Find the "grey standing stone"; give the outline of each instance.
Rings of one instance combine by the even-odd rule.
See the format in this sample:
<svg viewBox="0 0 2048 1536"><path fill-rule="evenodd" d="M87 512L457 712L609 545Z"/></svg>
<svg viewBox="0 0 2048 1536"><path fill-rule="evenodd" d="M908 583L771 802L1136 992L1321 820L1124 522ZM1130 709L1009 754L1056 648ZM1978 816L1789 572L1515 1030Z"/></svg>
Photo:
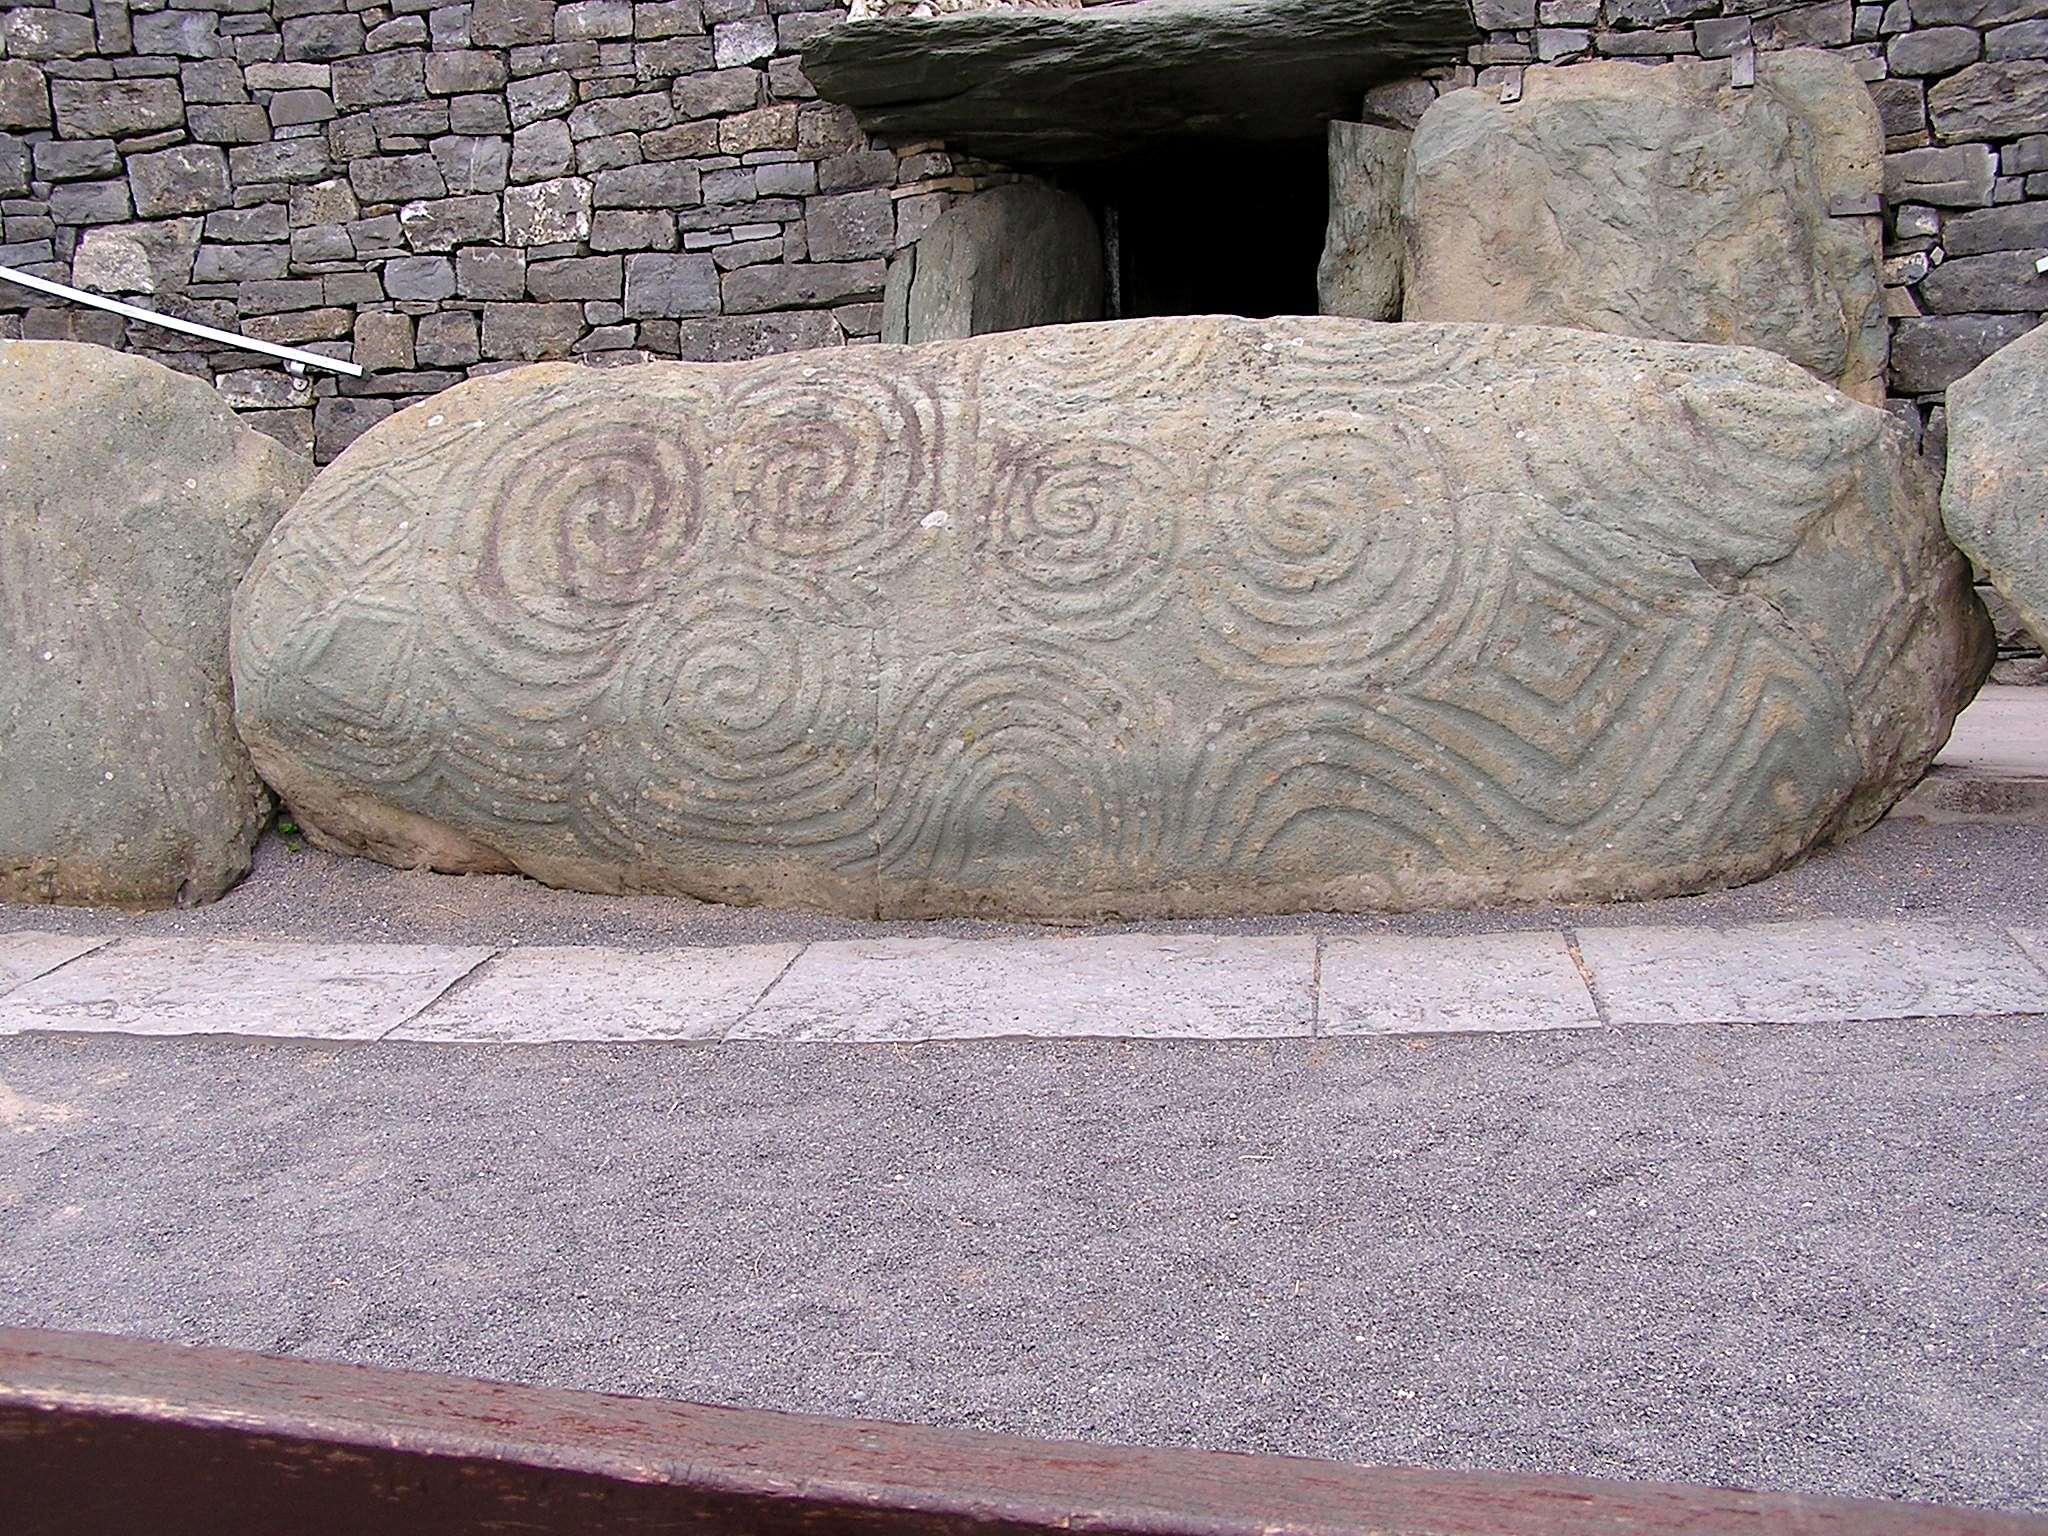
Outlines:
<svg viewBox="0 0 2048 1536"><path fill-rule="evenodd" d="M227 153L215 145L184 145L154 153L129 156L127 163L128 178L137 217L148 218L179 214L202 213L226 206L230 201Z"/></svg>
<svg viewBox="0 0 2048 1536"><path fill-rule="evenodd" d="M495 48L548 42L554 40L554 0L475 0L471 13L469 32L472 41L478 46Z"/></svg>
<svg viewBox="0 0 2048 1536"><path fill-rule="evenodd" d="M2048 634L2048 328L2037 327L1997 351L1947 389L1948 455L1941 510L1949 533L2035 635Z"/></svg>
<svg viewBox="0 0 2048 1536"><path fill-rule="evenodd" d="M1364 124L1332 121L1328 129L1329 218L1317 278L1319 312L1369 320L1395 320L1400 317L1403 261L1403 239L1400 218L1402 185L1411 134Z"/></svg>
<svg viewBox="0 0 2048 1536"><path fill-rule="evenodd" d="M328 178L333 169L324 143L315 137L280 141L265 145L240 146L229 152L230 181L237 186L259 183L284 182L289 183L320 182Z"/></svg>
<svg viewBox="0 0 2048 1536"><path fill-rule="evenodd" d="M352 360L374 373L411 368L416 364L412 318L402 314L373 312L358 316L353 333Z"/></svg>
<svg viewBox="0 0 2048 1536"><path fill-rule="evenodd" d="M394 300L437 300L452 297L456 291L452 262L445 256L429 255L399 258L386 262L382 269L384 289Z"/></svg>
<svg viewBox="0 0 2048 1536"><path fill-rule="evenodd" d="M92 18L51 8L23 7L8 10L0 21L0 37L4 37L7 51L16 58L42 60L81 58L94 52L97 43Z"/></svg>
<svg viewBox="0 0 2048 1536"><path fill-rule="evenodd" d="M291 219L286 203L257 203L245 209L222 209L208 215L205 230L208 239L239 243L243 240L286 240L291 237Z"/></svg>
<svg viewBox="0 0 2048 1536"><path fill-rule="evenodd" d="M456 254L457 291L463 298L478 300L516 300L524 296L525 258L522 250L477 247L464 249Z"/></svg>
<svg viewBox="0 0 2048 1536"><path fill-rule="evenodd" d="M916 264L907 301L907 339L914 343L1101 318L1104 280L1100 234L1085 205L1073 195L1040 185L1021 183L995 188L964 201L940 216L918 242Z"/></svg>
<svg viewBox="0 0 2048 1536"><path fill-rule="evenodd" d="M113 141L108 139L68 140L52 139L33 145L33 159L36 178L48 181L60 181L103 178L117 174L120 168L120 159Z"/></svg>
<svg viewBox="0 0 2048 1536"><path fill-rule="evenodd" d="M1913 76L1936 76L1946 74L1976 60L1981 52L1980 37L1972 28L1938 27L1900 34L1892 38L1886 48L1886 62L1892 75Z"/></svg>
<svg viewBox="0 0 2048 1536"><path fill-rule="evenodd" d="M0 639L13 660L0 670L0 721L6 721L6 751L0 754L0 899L141 906L187 905L215 899L245 872L268 799L233 731L227 664L229 608L234 588L271 526L306 484L312 467L237 420L206 383L137 357L71 343L0 342Z"/></svg>
<svg viewBox="0 0 2048 1536"><path fill-rule="evenodd" d="M1415 131L1404 202L1409 245L1403 316L1412 320L1477 320L1577 326L1677 340L1757 345L1779 352L1864 401L1883 400L1888 331L1879 272L1881 221L1830 217L1837 203L1878 206L1883 133L1868 93L1846 60L1810 50L1760 56L1754 89L1732 89L1727 64L1686 60L1652 67L1606 62L1525 71L1521 100L1503 104L1497 92L1464 89L1441 98Z"/></svg>
<svg viewBox="0 0 2048 1536"><path fill-rule="evenodd" d="M717 362L750 360L785 353L840 345L843 336L833 314L821 311L798 311L780 314L725 316L682 320L663 348L686 360Z"/></svg>
<svg viewBox="0 0 2048 1536"><path fill-rule="evenodd" d="M648 210L599 209L593 213L593 226L589 241L593 250L603 252L660 252L674 250L678 242L676 219L672 213Z"/></svg>
<svg viewBox="0 0 2048 1536"><path fill-rule="evenodd" d="M410 52L398 52L338 60L332 67L331 90L336 105L344 110L384 104L419 102L425 91L422 55Z"/></svg>
<svg viewBox="0 0 2048 1536"><path fill-rule="evenodd" d="M529 263L527 271L527 291L531 297L541 300L617 301L623 292L622 258L612 255Z"/></svg>
<svg viewBox="0 0 2048 1536"><path fill-rule="evenodd" d="M427 367L464 367L479 361L481 354L476 315L465 311L443 311L419 317L414 350L419 365Z"/></svg>
<svg viewBox="0 0 2048 1536"><path fill-rule="evenodd" d="M700 174L696 167L686 164L668 163L626 166L601 172L593 180L592 203L599 208L676 208L694 206L702 200Z"/></svg>
<svg viewBox="0 0 2048 1536"><path fill-rule="evenodd" d="M2037 254L2048 254L2048 200L1978 210L1950 218L1939 231L1943 247L1951 258L2001 251L2036 250Z"/></svg>
<svg viewBox="0 0 2048 1536"><path fill-rule="evenodd" d="M503 190L507 184L510 143L497 137L449 136L432 141L431 152L451 193L491 193Z"/></svg>
<svg viewBox="0 0 2048 1536"><path fill-rule="evenodd" d="M399 220L406 244L415 252L448 252L460 246L493 241L500 236L501 210L498 199L485 194L409 203L399 209Z"/></svg>
<svg viewBox="0 0 2048 1536"><path fill-rule="evenodd" d="M1631 897L1747 881L1871 823L1922 771L1991 662L1991 630L1935 509L1933 476L1889 419L1760 349L1678 345L1559 329L1203 317L1048 327L913 348L839 348L747 364L524 369L475 380L394 418L327 471L262 554L237 606L235 677L240 724L261 768L323 845L442 868L519 869L553 884L811 906L856 915L1098 918Z"/></svg>
<svg viewBox="0 0 2048 1536"><path fill-rule="evenodd" d="M145 54L165 55L196 60L217 57L222 51L218 18L210 12L200 11L167 10L136 15L132 22L132 40L135 51Z"/></svg>
<svg viewBox="0 0 2048 1536"><path fill-rule="evenodd" d="M896 247L894 202L887 188L810 198L804 207L809 252L812 259L834 261L889 255ZM1049 245L1057 246L1067 234L1065 226L1055 218L1041 234L1025 241L1030 246L1040 237ZM1022 228L1013 228L1012 234L1023 235Z"/></svg>
<svg viewBox="0 0 2048 1536"><path fill-rule="evenodd" d="M387 399L336 396L319 399L315 407L315 456L321 460L330 460L338 455L353 441L393 413L394 403Z"/></svg>
<svg viewBox="0 0 2048 1536"><path fill-rule="evenodd" d="M59 184L52 189L49 199L50 215L57 225L89 225L127 222L133 210L125 180Z"/></svg>
<svg viewBox="0 0 2048 1536"><path fill-rule="evenodd" d="M362 52L365 34L362 23L350 14L316 14L285 19L281 24L283 57L288 60L326 62L351 58Z"/></svg>
<svg viewBox="0 0 2048 1536"><path fill-rule="evenodd" d="M515 81L506 89L506 98L512 123L517 127L523 127L547 117L557 116L567 111L575 100L575 83L569 74L562 72L551 73Z"/></svg>
<svg viewBox="0 0 2048 1536"><path fill-rule="evenodd" d="M365 157L352 162L349 171L350 182L361 202L367 205L398 203L444 196L448 190L440 168L433 156L422 154Z"/></svg>
<svg viewBox="0 0 2048 1536"><path fill-rule="evenodd" d="M557 118L547 118L517 129L512 136L508 176L510 182L527 183L560 177L574 167L575 147L566 123Z"/></svg>
<svg viewBox="0 0 2048 1536"><path fill-rule="evenodd" d="M721 280L722 307L729 316L777 310L807 308L879 299L886 281L886 264L879 259L853 262L790 262L766 263L729 272Z"/></svg>

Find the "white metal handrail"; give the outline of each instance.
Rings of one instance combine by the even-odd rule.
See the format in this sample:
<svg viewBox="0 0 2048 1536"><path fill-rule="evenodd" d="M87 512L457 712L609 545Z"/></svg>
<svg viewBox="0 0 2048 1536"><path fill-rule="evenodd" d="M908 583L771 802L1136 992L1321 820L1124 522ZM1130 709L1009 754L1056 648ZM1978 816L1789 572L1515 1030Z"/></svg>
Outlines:
<svg viewBox="0 0 2048 1536"><path fill-rule="evenodd" d="M302 372L310 366L353 377L363 377L364 369L360 365L307 351L275 344L160 313L5 267L0 265L0 280L116 313L135 320L285 361L289 371Z"/></svg>

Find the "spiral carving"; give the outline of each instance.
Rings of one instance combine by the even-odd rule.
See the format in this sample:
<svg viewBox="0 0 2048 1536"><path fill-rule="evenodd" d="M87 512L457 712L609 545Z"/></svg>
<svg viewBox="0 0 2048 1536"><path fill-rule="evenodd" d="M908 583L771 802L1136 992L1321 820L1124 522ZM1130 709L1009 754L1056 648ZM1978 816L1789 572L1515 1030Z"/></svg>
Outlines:
<svg viewBox="0 0 2048 1536"><path fill-rule="evenodd" d="M618 631L675 573L699 538L704 513L700 459L688 434L655 412L614 412L593 422L586 413L557 412L493 448L477 475L469 503L436 520L428 537L448 541L467 578L440 590L443 644L461 655L496 703L515 689L521 719L560 715L583 704L611 663Z"/></svg>
<svg viewBox="0 0 2048 1536"><path fill-rule="evenodd" d="M872 647L864 631L820 604L815 591L764 571L727 569L714 584L672 596L625 635L615 680L599 713L598 816L616 827L655 831L671 839L789 847L825 844L865 834L873 818L872 766L874 722Z"/></svg>
<svg viewBox="0 0 2048 1536"><path fill-rule="evenodd" d="M982 567L991 581L1025 610L1073 634L1113 639L1155 615L1169 594L1176 572L1178 530L1172 470L1143 445L1092 434L1035 442L1011 440L996 451L979 534Z"/></svg>
<svg viewBox="0 0 2048 1536"><path fill-rule="evenodd" d="M721 450L724 490L744 538L763 552L840 574L887 569L911 548L937 491L946 436L941 410L930 388L916 375L841 366L828 372L769 367L732 393L727 403L730 443Z"/></svg>
<svg viewBox="0 0 2048 1536"><path fill-rule="evenodd" d="M1225 472L1235 514L1210 524L1205 559L1195 562L1195 589L1205 622L1199 637L1205 659L1226 675L1272 679L1313 669L1386 682L1458 620L1449 602L1459 587L1461 540L1456 505L1435 466L1425 437L1388 418L1312 419L1251 436L1235 448Z"/></svg>

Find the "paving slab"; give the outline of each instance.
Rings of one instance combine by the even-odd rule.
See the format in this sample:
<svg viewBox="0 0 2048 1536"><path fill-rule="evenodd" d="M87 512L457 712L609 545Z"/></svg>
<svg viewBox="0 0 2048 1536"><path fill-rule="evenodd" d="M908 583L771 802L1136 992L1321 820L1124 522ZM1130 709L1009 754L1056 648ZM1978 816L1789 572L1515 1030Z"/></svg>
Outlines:
<svg viewBox="0 0 2048 1536"><path fill-rule="evenodd" d="M543 946L505 951L479 968L452 991L391 1032L389 1038L406 1040L532 1043L719 1039L738 1022L800 953L800 944L637 951L588 946Z"/></svg>
<svg viewBox="0 0 2048 1536"><path fill-rule="evenodd" d="M1999 822L2048 825L2048 687L1993 685L1984 687L1957 719L1950 738L1925 778L1894 807L1891 816L1941 822Z"/></svg>
<svg viewBox="0 0 2048 1536"><path fill-rule="evenodd" d="M129 939L99 950L0 997L0 1033L59 1030L161 1035L213 1033L348 1040L376 1039L404 1022L492 954L488 948L373 944L325 944L232 940L198 941Z"/></svg>
<svg viewBox="0 0 2048 1536"><path fill-rule="evenodd" d="M1824 920L1752 925L1725 929L1644 926L1581 929L1576 935L1610 1022L1616 1025L1707 1023L1795 1024L2048 1013L2048 978L2006 930L1989 925Z"/></svg>
<svg viewBox="0 0 2048 1536"><path fill-rule="evenodd" d="M110 938L97 938L26 930L0 934L0 995L4 995L20 985L112 942Z"/></svg>
<svg viewBox="0 0 2048 1536"><path fill-rule="evenodd" d="M900 1041L1009 1037L1094 1037L1232 1039L1306 1036L1312 1032L1315 939L1308 935L1262 938L1135 934L1118 936L1015 940L886 939L811 944L729 1039Z"/></svg>
<svg viewBox="0 0 2048 1536"><path fill-rule="evenodd" d="M1320 964L1319 1033L1331 1035L1516 1031L1600 1028L1602 1022L1563 935L1554 931L1492 934L1420 941L1391 935L1325 940Z"/></svg>

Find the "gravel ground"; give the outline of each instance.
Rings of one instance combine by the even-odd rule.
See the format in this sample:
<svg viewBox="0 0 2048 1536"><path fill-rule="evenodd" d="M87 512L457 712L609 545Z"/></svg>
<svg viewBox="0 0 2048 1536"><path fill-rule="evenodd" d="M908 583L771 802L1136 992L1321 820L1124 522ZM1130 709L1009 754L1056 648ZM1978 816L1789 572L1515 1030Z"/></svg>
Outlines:
<svg viewBox="0 0 2048 1536"><path fill-rule="evenodd" d="M517 876L444 876L326 854L271 832L260 843L251 877L218 904L181 912L136 914L0 903L0 929L42 929L66 932L485 944L597 944L636 948L797 941L899 934L965 937L1046 932L1032 925L973 922L863 922L794 911L727 907L678 898L602 896L554 890ZM1378 916L1313 914L1244 920L1108 925L1089 931L1293 932L1439 934L1618 923L1718 924L1816 917L1915 917L2028 922L2048 919L2048 827L1890 821L1781 875L1735 891L1661 901Z"/></svg>
<svg viewBox="0 0 2048 1536"><path fill-rule="evenodd" d="M1910 1024L1228 1044L978 1042L910 1047L455 1047L60 1036L0 1039L0 1318L563 1385L1102 1440L1302 1453L1361 1461L1548 1470L2048 1509L2048 1037L2037 1022L1928 1020Z"/></svg>
<svg viewBox="0 0 2048 1536"><path fill-rule="evenodd" d="M1360 1461L1575 1472L2048 1509L2048 1035L2037 1020L1236 1043L982 1042L905 1046L448 1046L66 1036L0 1038L0 1322L93 1329L591 1388L1117 1441L1304 1453ZM271 840L252 879L213 908L152 916L0 906L0 928L490 943L712 944L894 932L1030 932L981 924L860 924L802 914L552 892L522 880L404 874ZM1853 915L2048 923L2048 829L1898 822L1758 886L1708 897L1611 907L1189 925L1228 931L1440 932L1618 922L1715 923Z"/></svg>

